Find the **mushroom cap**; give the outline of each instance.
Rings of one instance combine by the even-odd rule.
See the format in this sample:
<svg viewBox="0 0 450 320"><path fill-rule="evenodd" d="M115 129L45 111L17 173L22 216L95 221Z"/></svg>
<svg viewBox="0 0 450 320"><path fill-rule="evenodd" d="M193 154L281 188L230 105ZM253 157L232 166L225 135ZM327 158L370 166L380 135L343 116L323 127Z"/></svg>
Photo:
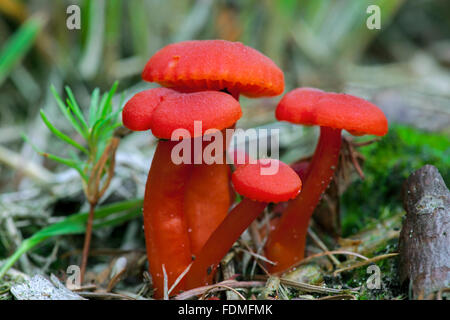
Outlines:
<svg viewBox="0 0 450 320"><path fill-rule="evenodd" d="M241 108L239 102L230 95L219 91L203 91L191 93L179 93L174 95L170 95L160 103L158 107L154 110L152 120L152 133L159 138L170 139L173 131L180 128L188 130L192 138L204 135L205 131L213 129L221 130L230 127L239 120L242 115ZM202 121L202 129L201 133L194 132L194 121Z"/></svg>
<svg viewBox="0 0 450 320"><path fill-rule="evenodd" d="M293 123L305 125L316 125L340 129L344 129L355 135L374 134L372 135L382 136L386 134L388 130L388 122L383 112L377 106L366 100L349 94L329 93L313 88L298 88L291 91L284 96L279 103L276 110L276 118L281 121L287 121Z"/></svg>
<svg viewBox="0 0 450 320"><path fill-rule="evenodd" d="M221 130L229 127L239 120L242 114L239 102L228 94L216 91L206 91L191 93L181 93L171 89L163 88L157 88L144 91L137 94L130 99L125 106L123 112L123 121L125 126L132 130L151 130L156 137L164 139L170 139L174 130L179 129L185 129L189 131L191 139L205 134L205 131L214 129ZM201 132L194 132L194 121L201 121Z"/></svg>
<svg viewBox="0 0 450 320"><path fill-rule="evenodd" d="M159 104L163 98L174 93L173 90L165 88L154 88L156 89L151 89L140 92L134 95L125 105L122 112L122 119L124 126L133 131L143 131L151 129L151 121L154 110Z"/></svg>
<svg viewBox="0 0 450 320"><path fill-rule="evenodd" d="M168 45L154 54L147 63L141 76L145 81L156 82L166 87L171 87L181 91L222 90L226 89L231 93L236 92L249 97L274 96L280 95L284 89L284 77L283 73L272 60L258 51L241 43L222 40L196 40L192 41L186 41Z"/></svg>
<svg viewBox="0 0 450 320"><path fill-rule="evenodd" d="M302 183L297 174L286 164L278 160L272 159L263 159L256 162L240 166L236 169L232 176L232 182L236 191L243 196L255 201L266 202L283 202L295 198L301 189ZM279 166L275 174L269 175L262 174L263 170L273 166Z"/></svg>

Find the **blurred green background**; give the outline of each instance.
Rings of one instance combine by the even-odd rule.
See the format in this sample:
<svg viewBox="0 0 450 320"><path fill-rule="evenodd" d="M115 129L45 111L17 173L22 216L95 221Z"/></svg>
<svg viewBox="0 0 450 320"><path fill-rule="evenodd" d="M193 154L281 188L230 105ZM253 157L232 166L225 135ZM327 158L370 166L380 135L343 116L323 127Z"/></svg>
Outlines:
<svg viewBox="0 0 450 320"><path fill-rule="evenodd" d="M351 93L369 99L381 107L388 117L391 127L389 135L381 142L364 149L363 154L366 158L366 181L357 181L343 196L344 236L365 227L368 219L382 217L401 210L400 188L404 178L425 163L436 164L447 182L449 178L450 90L450 0L242 0L188 0L86 0L82 1L0 0L0 194L24 190L33 185L28 178L41 183L53 177L52 172L61 172L61 167L39 156L19 136L24 131L35 144L43 149L65 154L65 149L49 132L40 119L39 110L43 109L63 131L66 125L59 115L49 88L52 83L59 92L68 84L86 112L90 95L95 86L107 91L115 81L119 80L119 92L127 96L154 85L141 82L140 73L148 58L165 44L190 39L224 39L242 42L259 50L276 62L285 71L286 91L299 86L312 86L327 90ZM282 128L281 144L283 160L290 162L310 154L313 149L317 132L274 122L274 108L280 97L269 99L241 99L245 114L239 123L240 127L261 126ZM124 140L117 156L138 154L144 178L151 154L149 135L134 134ZM369 30L366 25L367 6L377 4L381 10L381 30ZM81 30L68 30L66 8L75 3L81 8ZM135 196L142 196L143 181L139 182ZM65 209L53 208L49 214L62 213ZM67 134L77 138L75 133L69 130ZM5 245L10 253L14 246ZM122 176L131 174L125 170Z"/></svg>
<svg viewBox="0 0 450 320"><path fill-rule="evenodd" d="M105 91L116 80L120 80L120 89L124 90L140 84L140 73L147 59L160 48L169 43L190 39L212 39L218 38L242 42L261 51L275 61L286 73L286 90L299 86L315 86L328 90L344 91L361 95L380 103L390 117L422 127L441 130L448 126L449 89L450 39L450 2L443 0L337 0L282 0L276 1L238 0L199 0L195 1L165 0L118 0L78 1L0 0L0 95L1 107L0 122L2 130L14 125L24 125L37 115L39 109L48 104L49 83L53 83L57 88L69 83L76 96L86 97L93 88L98 86ZM66 8L75 3L81 8L81 30L68 30L66 26ZM369 30L366 26L367 6L377 4L381 10L381 30ZM403 115L394 108L415 110ZM445 117L429 118L437 112L445 113ZM427 118L417 122L416 116Z"/></svg>

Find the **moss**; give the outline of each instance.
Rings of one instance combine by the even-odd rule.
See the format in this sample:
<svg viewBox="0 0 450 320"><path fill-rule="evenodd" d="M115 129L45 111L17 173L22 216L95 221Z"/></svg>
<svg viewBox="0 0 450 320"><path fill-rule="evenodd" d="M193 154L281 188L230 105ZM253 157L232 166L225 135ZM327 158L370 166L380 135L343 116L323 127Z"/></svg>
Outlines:
<svg viewBox="0 0 450 320"><path fill-rule="evenodd" d="M400 283L398 276L398 258L388 258L377 262L373 264L379 267L381 280L379 289L368 289L367 282L371 274L368 270L368 266L364 266L356 269L351 272L348 272L341 275L341 279L346 286L351 287L361 287L360 293L356 296L360 300L374 300L397 299L402 299L406 297L407 293ZM397 252L397 239L393 239L386 245L382 246L375 252L374 256Z"/></svg>
<svg viewBox="0 0 450 320"><path fill-rule="evenodd" d="M354 182L342 196L342 219L343 235L347 236L367 227L383 218L388 218L402 211L401 191L404 180L413 172L426 164L431 164L437 167L447 183L450 178L450 138L444 134L430 133L404 126L392 125L388 134L378 142L368 146L360 148L360 152L366 157L363 169L366 176L364 181L359 180Z"/></svg>

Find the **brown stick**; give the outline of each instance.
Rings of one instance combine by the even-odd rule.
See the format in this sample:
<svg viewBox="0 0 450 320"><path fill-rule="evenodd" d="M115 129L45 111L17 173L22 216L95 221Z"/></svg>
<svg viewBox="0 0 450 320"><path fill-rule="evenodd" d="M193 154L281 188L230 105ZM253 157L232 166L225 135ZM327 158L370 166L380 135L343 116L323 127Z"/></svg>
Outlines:
<svg viewBox="0 0 450 320"><path fill-rule="evenodd" d="M87 197L90 204L89 214L86 227L85 238L83 249L82 260L80 271L80 275L81 283L83 283L89 254L90 245L92 234L93 223L95 212L95 207L108 188L114 174L115 164L115 155L120 139L114 136L103 153L98 163L94 166L88 184L87 191ZM100 183L104 169L108 160L110 160L110 162L107 173L107 178L100 190Z"/></svg>
<svg viewBox="0 0 450 320"><path fill-rule="evenodd" d="M96 203L90 203L90 207L89 212L86 228L85 238L84 242L80 272L80 282L83 283L89 254L89 251L92 234L93 223L95 211Z"/></svg>

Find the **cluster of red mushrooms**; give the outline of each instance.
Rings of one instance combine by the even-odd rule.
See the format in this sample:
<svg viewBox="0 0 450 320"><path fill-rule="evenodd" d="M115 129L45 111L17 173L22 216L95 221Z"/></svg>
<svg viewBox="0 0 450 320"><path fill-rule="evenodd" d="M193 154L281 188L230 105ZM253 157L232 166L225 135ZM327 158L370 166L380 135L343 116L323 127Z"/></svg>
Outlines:
<svg viewBox="0 0 450 320"><path fill-rule="evenodd" d="M272 60L256 50L240 43L221 40L201 40L176 43L164 47L150 58L142 74L143 80L160 84L161 88L150 89L137 93L126 104L122 112L124 126L135 131L150 131L159 139L152 162L146 186L143 211L147 255L156 298L162 298L169 287L171 295L190 289L211 284L218 264L249 225L263 212L268 203L288 202L286 208L269 233L264 250L265 256L276 264L266 266L271 273L284 272L304 258L306 236L310 217L331 180L338 163L343 128L353 135L385 135L389 127L382 111L372 103L352 95L326 92L311 88L298 88L286 94L276 108L276 119L301 125L320 126L320 138L312 159L299 176L289 165L274 159L264 159L229 165L226 160L229 141L224 142L223 153L214 155L221 160L210 164L201 159L202 152L185 155L193 161L173 163L171 153L179 142L171 139L174 131L181 128L190 133L188 143L200 145L200 150L207 148L212 139L203 139L208 135L234 128L242 113L239 101L240 95L255 98L281 95L284 90L284 74ZM261 169L276 163L278 170L274 175L263 175ZM194 121L202 121L201 133L194 130ZM234 206L236 192L242 196L242 200Z"/></svg>

